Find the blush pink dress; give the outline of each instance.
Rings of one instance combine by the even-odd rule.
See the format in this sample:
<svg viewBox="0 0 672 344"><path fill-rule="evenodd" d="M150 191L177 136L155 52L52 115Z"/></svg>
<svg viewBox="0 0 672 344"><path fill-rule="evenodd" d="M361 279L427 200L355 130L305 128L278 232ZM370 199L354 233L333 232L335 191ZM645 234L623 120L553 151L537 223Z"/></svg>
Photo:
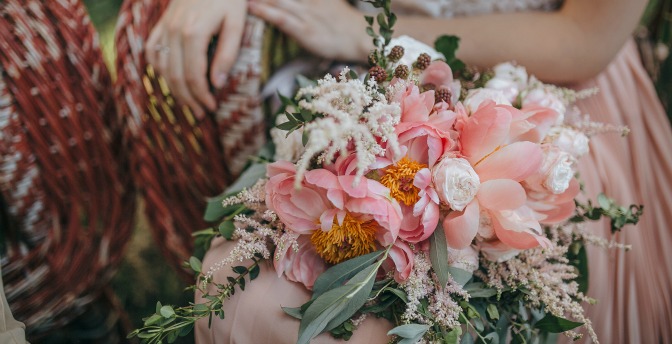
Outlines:
<svg viewBox="0 0 672 344"><path fill-rule="evenodd" d="M633 41L627 43L606 69L599 76L573 87L580 89L597 86L600 91L597 95L579 102L578 107L595 121L629 127L631 132L626 139L617 134L602 134L591 139L590 154L580 161L581 179L586 183L585 196L593 199L602 191L622 204L645 204L645 213L637 227L628 227L614 236L617 242L633 245L630 252L589 248L590 296L599 300L598 304L586 306L601 343L666 343L672 341L672 233L668 216L672 210L672 130L651 82L641 63ZM244 292L238 293L225 304L226 320L214 320L212 328L208 328L206 320L196 325L197 343L295 343L300 322L284 314L280 306L297 307L310 298L310 293L300 285L277 277L270 264L264 267L259 279L252 282ZM395 0L395 6L407 12L442 17L528 10L553 10L559 3L553 0ZM350 343L386 343L390 339L384 334L393 326L381 319L367 319L355 333ZM226 257L232 245L221 240L215 240L203 263L207 267ZM589 225L593 233L610 238L609 223L599 222ZM327 335L316 338L315 343L330 343L336 341ZM224 282L228 271L222 270L214 278Z"/></svg>

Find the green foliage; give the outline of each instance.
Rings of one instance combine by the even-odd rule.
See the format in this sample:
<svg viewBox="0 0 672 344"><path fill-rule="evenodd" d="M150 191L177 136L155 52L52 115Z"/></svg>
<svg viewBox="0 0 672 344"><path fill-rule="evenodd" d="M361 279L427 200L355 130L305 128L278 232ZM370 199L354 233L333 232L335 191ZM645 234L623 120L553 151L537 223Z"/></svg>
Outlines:
<svg viewBox="0 0 672 344"><path fill-rule="evenodd" d="M173 343L180 337L187 336L193 329L195 322L199 319L209 317L209 323L211 324L213 316L217 316L223 320L225 316L222 306L224 301L234 294L237 287L244 291L246 284L246 276L252 282L258 275L260 270L259 263L263 257L256 257L252 259L253 263L249 266L237 266L232 268L237 277L228 277L228 284L215 284L217 292L211 296L205 289L199 289L203 294L204 303L192 303L188 306L176 308L170 305L163 305L158 301L155 308L155 313L143 319L143 326L130 333L127 338L138 337L143 344L156 344L166 342ZM201 271L201 262L195 257L191 257L188 264L196 271ZM199 281L201 286L211 282L201 275Z"/></svg>
<svg viewBox="0 0 672 344"><path fill-rule="evenodd" d="M400 344L413 344L419 341L425 333L429 330L430 326L422 324L405 324L396 327L389 331L386 335L394 335L398 336L403 339L398 342Z"/></svg>
<svg viewBox="0 0 672 344"><path fill-rule="evenodd" d="M434 45L436 50L444 55L446 62L451 68L453 72L458 73L462 71L466 67L465 63L456 57L456 52L459 47L459 37L450 35L442 35L435 41Z"/></svg>
<svg viewBox="0 0 672 344"><path fill-rule="evenodd" d="M547 314L544 318L540 320L536 323L535 327L542 330L553 333L560 333L573 329L584 324L580 322L575 322L559 317L555 316L551 314Z"/></svg>
<svg viewBox="0 0 672 344"><path fill-rule="evenodd" d="M436 274L442 288L444 288L448 282L450 277L450 274L448 270L448 260L447 243L444 230L440 222L430 238L430 260L433 269Z"/></svg>
<svg viewBox="0 0 672 344"><path fill-rule="evenodd" d="M569 221L576 222L583 222L587 220L591 220L596 221L603 217L609 217L612 233L619 232L626 224L637 224L641 215L643 214L643 205L637 205L633 204L628 207L620 206L612 199L603 194L599 194L597 198L599 206L595 207L589 199L586 204L576 202L577 214Z"/></svg>

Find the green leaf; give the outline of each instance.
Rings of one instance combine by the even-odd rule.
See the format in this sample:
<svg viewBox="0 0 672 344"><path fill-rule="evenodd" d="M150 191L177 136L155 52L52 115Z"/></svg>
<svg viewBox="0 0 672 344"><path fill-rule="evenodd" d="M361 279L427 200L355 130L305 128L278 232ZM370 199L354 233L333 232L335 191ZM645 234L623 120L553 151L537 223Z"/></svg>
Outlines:
<svg viewBox="0 0 672 344"><path fill-rule="evenodd" d="M389 288L385 288L385 291L388 291L394 294L395 295L405 303L408 303L408 298L406 292L402 290L396 288L392 288L388 287Z"/></svg>
<svg viewBox="0 0 672 344"><path fill-rule="evenodd" d="M320 275L316 280L313 287L313 299L329 290L340 286L348 279L354 276L367 267L375 263L377 258L384 252L382 251L377 251L345 261L330 268Z"/></svg>
<svg viewBox="0 0 672 344"><path fill-rule="evenodd" d="M487 308L486 308L489 318L494 320L498 320L499 318L499 313L496 305L494 304L488 304Z"/></svg>
<svg viewBox="0 0 672 344"><path fill-rule="evenodd" d="M277 125L276 127L281 130L289 131L294 129L297 127L297 123L295 122L289 121Z"/></svg>
<svg viewBox="0 0 672 344"><path fill-rule="evenodd" d="M610 209L612 206L612 202L605 194L601 193L597 196L598 205L599 203L600 207L606 210Z"/></svg>
<svg viewBox="0 0 672 344"><path fill-rule="evenodd" d="M579 326L583 325L583 323L579 322L570 321L570 320L555 316L549 313L545 317L535 324L535 328L545 331L553 333L559 333L574 329Z"/></svg>
<svg viewBox="0 0 672 344"><path fill-rule="evenodd" d="M305 147L307 145L309 138L309 131L304 129L302 133L302 145Z"/></svg>
<svg viewBox="0 0 672 344"><path fill-rule="evenodd" d="M156 314L159 314L162 306L163 305L159 302L161 301L157 301L157 303L155 307L155 310Z"/></svg>
<svg viewBox="0 0 672 344"><path fill-rule="evenodd" d="M200 260L196 257L192 256L189 260L189 264L192 270L196 272L196 273L200 273L202 270L202 264Z"/></svg>
<svg viewBox="0 0 672 344"><path fill-rule="evenodd" d="M219 224L218 229L219 232L222 236L223 237L228 240L232 240L231 239L236 228L233 222L234 221L224 221Z"/></svg>
<svg viewBox="0 0 672 344"><path fill-rule="evenodd" d="M454 267L447 267L448 271L455 281L463 287L470 281L473 275L472 273L462 269Z"/></svg>
<svg viewBox="0 0 672 344"><path fill-rule="evenodd" d="M260 268L259 265L256 265L252 268L251 268L249 272L250 280L253 280L257 278L260 272Z"/></svg>
<svg viewBox="0 0 672 344"><path fill-rule="evenodd" d="M472 333L466 332L462 338L460 342L460 344L470 344L474 343L474 340L471 334Z"/></svg>
<svg viewBox="0 0 672 344"><path fill-rule="evenodd" d="M589 284L589 273L588 258L586 249L584 245L580 242L576 242L572 244L572 248L576 248L567 253L567 257L571 265L575 266L577 269L578 275L575 280L579 285L579 291L583 293L587 292Z"/></svg>
<svg viewBox="0 0 672 344"><path fill-rule="evenodd" d="M365 19L368 24L369 25L373 25L374 18L371 16L365 16Z"/></svg>
<svg viewBox="0 0 672 344"><path fill-rule="evenodd" d="M297 319L302 319L303 315L301 309L301 307L297 307L293 308L289 307L282 307L282 310L287 314Z"/></svg>
<svg viewBox="0 0 672 344"><path fill-rule="evenodd" d="M199 315L202 315L210 311L210 310L206 304L202 304L198 303L200 304L195 304L193 307L193 312Z"/></svg>
<svg viewBox="0 0 672 344"><path fill-rule="evenodd" d="M436 228L430 239L430 259L432 267L438 278L441 288L445 288L445 287L449 280L450 274L448 267L448 258L447 243L444 230L441 224L439 223Z"/></svg>
<svg viewBox="0 0 672 344"><path fill-rule="evenodd" d="M487 288L484 283L480 282L476 282L470 283L464 286L464 290L468 292L471 298L488 298L492 296L497 295L497 291L492 288Z"/></svg>
<svg viewBox="0 0 672 344"><path fill-rule="evenodd" d="M305 109L301 109L300 112L301 118L302 118L304 122L308 122L312 120L314 117L312 112L308 110Z"/></svg>
<svg viewBox="0 0 672 344"><path fill-rule="evenodd" d="M444 338L446 344L457 344L462 333L462 331L460 327L456 327L448 333Z"/></svg>
<svg viewBox="0 0 672 344"><path fill-rule="evenodd" d="M435 40L434 46L436 50L444 55L446 61L452 60L455 58L457 49L458 49L460 40L459 37L450 35L442 35Z"/></svg>
<svg viewBox="0 0 672 344"><path fill-rule="evenodd" d="M153 315L145 319L144 320L144 326L149 326L154 325L158 323L165 318L158 314L153 314Z"/></svg>
<svg viewBox="0 0 672 344"><path fill-rule="evenodd" d="M172 331L167 333L166 339L168 343L173 343L177 340L179 332Z"/></svg>
<svg viewBox="0 0 672 344"><path fill-rule="evenodd" d="M193 322L185 326L180 330L179 335L181 337L187 336L192 331L194 327L194 323Z"/></svg>
<svg viewBox="0 0 672 344"><path fill-rule="evenodd" d="M260 179L266 176L266 163L254 163L241 174L239 178L222 193L218 196L208 199L204 216L204 220L207 222L214 222L219 220L223 217L233 213L239 209L241 205L233 205L225 207L222 206L222 201L227 198L238 193L244 189L253 185Z"/></svg>
<svg viewBox="0 0 672 344"><path fill-rule="evenodd" d="M365 304L372 289L375 280L376 272L381 264L375 264L369 266L358 273L343 286L328 291L316 298L303 315L299 330L299 339L297 344L306 344L313 338L320 333L326 330L331 330L350 318L358 310Z"/></svg>
<svg viewBox="0 0 672 344"><path fill-rule="evenodd" d="M429 330L430 326L422 324L405 324L396 327L387 332L387 336L396 335L405 339L410 339L413 344L420 340L425 333Z"/></svg>
<svg viewBox="0 0 672 344"><path fill-rule="evenodd" d="M283 106L287 107L290 106L294 106L295 104L294 100L281 94L278 91L277 94L279 97Z"/></svg>
<svg viewBox="0 0 672 344"><path fill-rule="evenodd" d="M316 81L306 77L302 75L297 75L296 77L296 81L299 87L299 88L303 88L317 85L317 83Z"/></svg>
<svg viewBox="0 0 672 344"><path fill-rule="evenodd" d="M167 305L162 307L161 306L160 313L164 318L170 318L176 315L173 309L170 305Z"/></svg>
<svg viewBox="0 0 672 344"><path fill-rule="evenodd" d="M232 268L233 271L238 274L243 274L247 272L248 271L247 267L241 266L236 266Z"/></svg>
<svg viewBox="0 0 672 344"><path fill-rule="evenodd" d="M381 29L389 29L388 22L387 24L386 18L384 13L379 13L377 16L377 21L380 26Z"/></svg>
<svg viewBox="0 0 672 344"><path fill-rule="evenodd" d="M367 27L366 30L367 34L372 37L376 37L376 35L372 27Z"/></svg>

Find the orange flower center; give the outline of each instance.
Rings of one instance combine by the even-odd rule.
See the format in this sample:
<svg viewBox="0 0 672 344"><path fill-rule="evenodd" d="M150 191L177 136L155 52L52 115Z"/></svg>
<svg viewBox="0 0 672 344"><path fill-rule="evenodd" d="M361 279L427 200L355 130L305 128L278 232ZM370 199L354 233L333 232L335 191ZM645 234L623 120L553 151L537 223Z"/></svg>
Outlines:
<svg viewBox="0 0 672 344"><path fill-rule="evenodd" d="M401 203L410 206L414 204L420 199L419 194L419 189L413 185L413 181L417 172L424 168L428 168L428 165L419 163L408 158L409 157L404 157L395 165L388 167L385 172L380 181L385 186L390 189L391 196Z"/></svg>
<svg viewBox="0 0 672 344"><path fill-rule="evenodd" d="M363 221L354 218L347 212L343 222L340 226L335 217L331 230L325 231L319 229L313 232L311 236L311 242L314 246L319 256L329 263L336 264L346 260L372 252L376 249L375 242L375 234L379 226L375 220Z"/></svg>

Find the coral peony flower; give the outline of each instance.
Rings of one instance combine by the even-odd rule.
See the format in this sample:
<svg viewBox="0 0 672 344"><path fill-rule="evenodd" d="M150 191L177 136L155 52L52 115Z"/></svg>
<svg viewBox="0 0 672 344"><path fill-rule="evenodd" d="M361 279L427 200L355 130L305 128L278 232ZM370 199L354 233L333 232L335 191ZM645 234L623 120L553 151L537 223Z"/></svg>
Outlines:
<svg viewBox="0 0 672 344"><path fill-rule="evenodd" d="M488 101L461 124L460 142L461 152L465 160L469 162L481 182L475 197L462 211L453 211L444 219L443 226L449 246L456 249L462 249L469 246L479 231L482 213L489 217L496 237L505 244L516 249L525 249L547 244L548 240L542 236L541 228L535 212L526 205L527 195L521 182L539 170L542 162L542 151L538 144L526 141L509 143L512 120L516 110L509 106L497 105L493 101Z"/></svg>
<svg viewBox="0 0 672 344"><path fill-rule="evenodd" d="M409 246L402 241L396 241L390 250L388 260L384 263L383 268L388 271L394 270L394 277L396 282L401 283L407 280L413 268L414 257L415 255Z"/></svg>
<svg viewBox="0 0 672 344"><path fill-rule="evenodd" d="M398 203L390 197L388 189L376 181L364 178L355 186L355 175L338 176L325 169L317 169L306 172L300 188L294 188L295 166L287 162L277 162L269 165L268 170L269 181L266 185L266 202L270 210L274 211L285 225L288 232L299 235L299 251L295 254L282 254L276 266L278 273L286 273L288 279L302 283L308 287L314 280L309 279L316 276L295 270L303 266L292 261L297 257L309 260L319 259L330 264L335 264L373 251L379 248L393 244L397 238L402 218L401 210ZM304 237L309 237L310 245L303 244ZM302 276L300 280L293 277Z"/></svg>

